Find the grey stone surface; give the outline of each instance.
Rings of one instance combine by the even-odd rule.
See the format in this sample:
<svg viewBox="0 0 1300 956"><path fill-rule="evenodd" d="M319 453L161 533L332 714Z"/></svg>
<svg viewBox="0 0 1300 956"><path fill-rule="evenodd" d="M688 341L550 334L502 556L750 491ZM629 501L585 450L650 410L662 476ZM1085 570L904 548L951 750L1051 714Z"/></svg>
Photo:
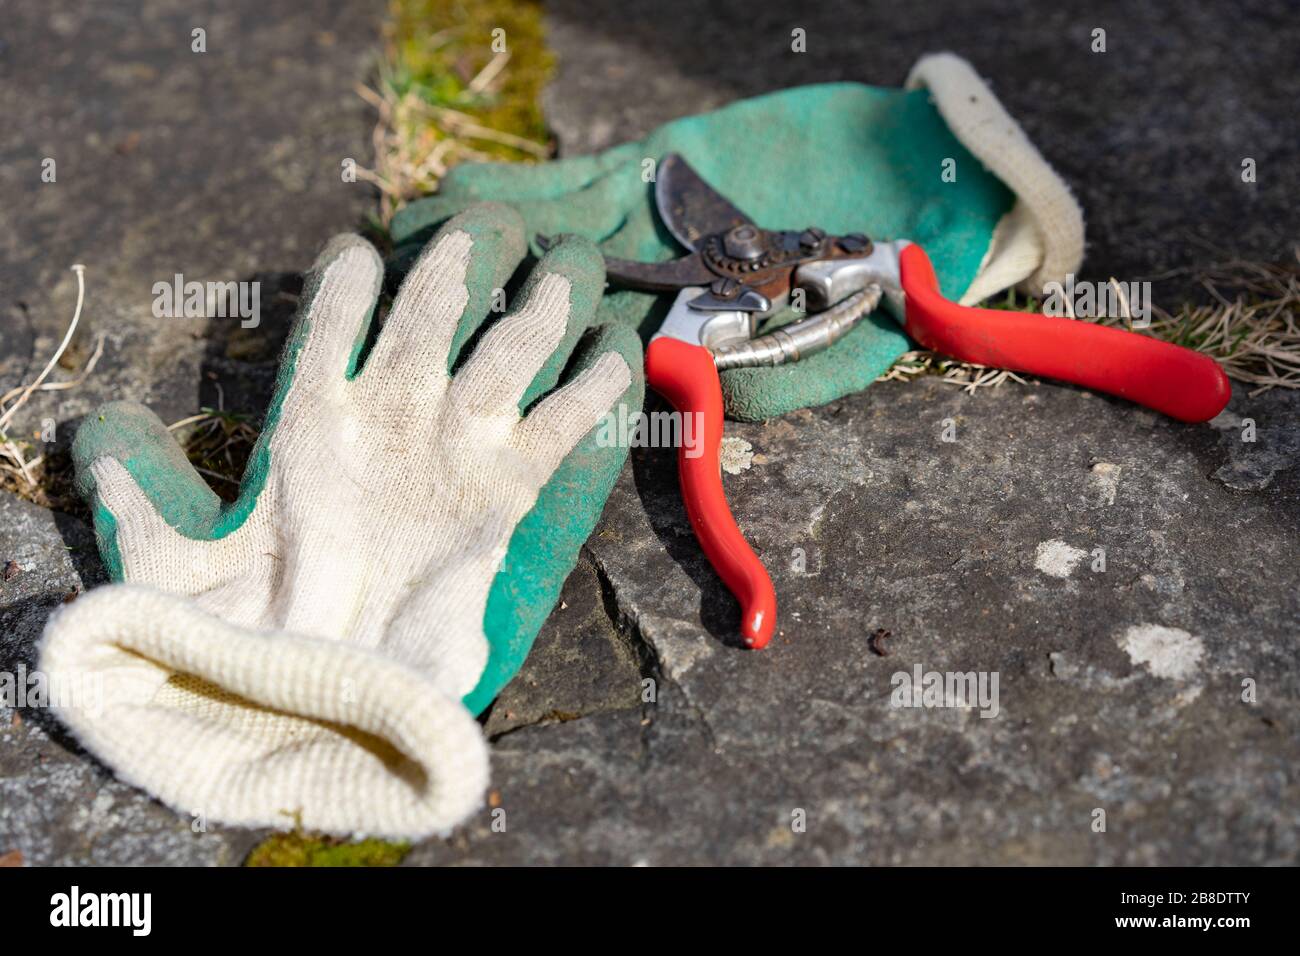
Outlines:
<svg viewBox="0 0 1300 956"><path fill-rule="evenodd" d="M213 827L195 833L190 819L179 816L123 782L79 748L47 711L24 700L0 700L0 854L18 851L26 865L115 864L230 864L240 862L257 837L253 832ZM78 518L52 513L0 492L0 564L14 563L20 569L0 585L0 673L13 675L17 686L34 687L22 678L36 672L35 643L49 614L81 591L102 581L102 571L94 552L94 535ZM93 696L84 699L92 707Z"/></svg>
<svg viewBox="0 0 1300 956"><path fill-rule="evenodd" d="M585 553L565 584L558 604L536 638L529 666L521 672L489 710L483 725L488 738L496 740L522 727L563 722L604 712L636 707L640 701L639 648L626 628L621 628L612 592L601 583L600 575Z"/></svg>
<svg viewBox="0 0 1300 956"><path fill-rule="evenodd" d="M756 452L751 468L727 480L733 508L774 575L784 623L769 649L757 654L728 646L738 611L694 546L665 452L639 453L621 481L587 550L613 587L620 619L646 644L644 675L658 682L656 704L510 734L494 748L494 780L507 831L494 832L486 818L451 841L420 847L412 862L1067 863L1127 864L1286 863L1300 855L1300 795L1294 771L1300 740L1294 713L1300 686L1294 655L1300 609L1298 475L1285 469L1260 491L1238 491L1214 475L1228 461L1270 457L1296 435L1300 395L1277 392L1249 401L1238 396L1222 420L1199 426L1180 425L1115 401L1052 385L1000 389L970 396L933 380L885 384L826 407L759 425L730 426ZM891 707L894 674L923 670L998 673L999 713ZM1254 448L1238 452L1229 422L1245 414L1261 424ZM877 657L867 639L879 627L891 632ZM1241 700L1246 678L1256 683L1256 704ZM945 419L956 424L956 442L940 441ZM1106 833L1090 829L1097 809L1106 811ZM807 832L791 831L796 810L806 813Z"/></svg>
<svg viewBox="0 0 1300 956"><path fill-rule="evenodd" d="M1049 384L968 395L932 380L877 385L863 395L761 425L729 424L729 433L752 444L752 466L725 481L738 519L774 574L784 624L770 649L755 655L729 646L738 611L691 540L669 453L636 453L588 547L625 628L641 643L642 676L659 681L658 703L554 726L522 729L495 744L495 783L507 831L491 830L488 816L453 839L418 848L411 862L1294 863L1300 850L1295 647L1300 630L1296 456L1300 402L1295 394L1237 395L1212 424L1186 427L1105 398ZM1154 279L1157 301L1170 305L1197 291L1191 277L1222 257L1288 258L1299 235L1300 168L1287 158L1300 121L1288 104L1300 90L1295 26L1283 3L1135 8L1132 4L1054 5L1012 18L1001 3L916 4L900 17L860 3L783 4L655 2L602 6L555 0L548 15L561 69L545 101L564 153L592 152L638 136L672 118L796 83L846 79L897 86L921 53L950 48L972 60L1082 200L1090 229L1084 278ZM1002 712L989 720L961 711L890 708L893 673L927 670L999 672ZM1268 175L1247 187L1238 174L1247 155ZM807 30L809 54L789 52L792 28ZM1108 53L1089 52L1092 28L1107 29ZM878 627L891 631L879 658L867 640ZM543 668L551 650L540 643L525 669ZM1257 442L1241 442L1243 417L1257 421ZM938 441L944 418L956 423L956 443ZM1241 702L1244 679L1257 682L1257 704ZM1096 809L1107 811L1107 833L1091 830ZM794 810L806 811L807 832L792 832ZM1101 547L1106 571L1091 571Z"/></svg>
<svg viewBox="0 0 1300 956"><path fill-rule="evenodd" d="M1300 502L1300 395L1236 393L1228 412L1209 425L1182 426L1116 401L1048 383L967 394L932 379L882 385L819 409L729 429L753 454L725 479L737 517L773 573L781 603L781 632L761 654L733 646L737 610L691 539L668 450L636 451L524 669L486 716L494 773L490 807L451 837L417 845L408 863L1294 863L1300 856L1299 732ZM79 417L108 396L146 400L171 421L205 404L261 412L301 271L328 234L357 226L374 205L365 187L338 181L342 157L368 161L370 116L352 91L377 37L380 2L228 3L194 16L180 0L157 0L142 7L53 3L6 9L0 100L11 134L0 146L0 181L8 230L0 231L0 388L15 382L55 346L74 302L73 261L87 264L89 334L108 333L106 358L84 388L34 400L22 424L56 418L63 448ZM1296 234L1296 37L1283 4L1179 5L1178 14L1111 4L1010 18L990 3L913 5L903 17L852 4L711 4L708 18L681 0L603 8L557 0L548 14L561 68L546 105L566 152L590 151L642 134L665 119L793 83L843 78L897 84L920 52L950 47L971 58L1081 197L1089 217L1089 276L1135 279L1186 269L1157 289L1168 303L1218 251L1264 258L1287 256ZM40 712L0 710L0 854L19 848L28 863L236 863L260 834L214 827L194 835L189 821L115 780ZM22 569L0 588L0 670L28 661L45 616L69 593L103 578L84 522L0 497L0 561ZM263 328L161 323L150 314L151 284L179 272L196 279L263 278ZM891 707L892 676L921 670L997 672L999 712ZM1236 175L1242 155L1258 159L1259 182L1249 190ZM206 24L210 53L192 60L189 31ZM1087 52L1092 26L1108 29L1108 55ZM808 29L809 55L789 54L789 30ZM59 183L39 183L40 158L58 158Z"/></svg>
<svg viewBox="0 0 1300 956"><path fill-rule="evenodd" d="M232 2L214 7L172 0L144 3L31 3L6 6L0 62L0 109L11 132L0 145L0 184L6 228L0 231L0 288L5 291L6 344L27 353L4 367L6 387L39 368L58 343L73 313L77 288L72 264L86 266L86 303L79 345L83 356L100 333L106 336L107 358L81 389L37 395L24 419L72 421L109 397L148 402L168 422L218 402L218 385L234 363L273 365L294 303L280 295L332 233L356 229L375 207L371 186L341 181L341 161L348 156L369 163L372 111L354 92L374 54L383 4L375 0L312 0L300 3ZM152 315L153 284L179 274L196 281L262 280L262 326L249 332L232 319L157 319ZM224 388L229 405L260 413L265 400L254 388ZM206 29L207 53L191 53L191 30ZM41 182L42 162L54 158L57 182Z"/></svg>
<svg viewBox="0 0 1300 956"><path fill-rule="evenodd" d="M374 56L383 4L375 0L310 0L296 3L232 2L211 6L171 0L142 3L7 3L0 32L0 110L7 128L0 153L0 393L31 377L54 351L72 315L77 291L72 263L86 265L86 303L74 354L83 364L98 335L105 335L105 355L94 374L76 390L36 393L14 425L16 434L31 434L48 417L59 424L52 454L64 454L79 418L105 399L128 398L146 402L171 422L208 405L259 414L264 408L301 273L330 234L359 228L375 204L370 186L343 183L339 174L345 156L369 164L371 112L353 91ZM0 708L0 855L16 849L33 864L238 864L259 834L210 826L205 833L125 783L83 753L43 711ZM43 621L68 592L103 580L92 537L80 518L40 511L0 491L0 567L14 559L24 570L0 588L0 672L30 664ZM153 285L178 273L195 281L261 280L261 327L243 331L236 320L160 319L152 315ZM207 30L207 54L191 53L191 30ZM42 160L56 160L56 183L41 182Z"/></svg>

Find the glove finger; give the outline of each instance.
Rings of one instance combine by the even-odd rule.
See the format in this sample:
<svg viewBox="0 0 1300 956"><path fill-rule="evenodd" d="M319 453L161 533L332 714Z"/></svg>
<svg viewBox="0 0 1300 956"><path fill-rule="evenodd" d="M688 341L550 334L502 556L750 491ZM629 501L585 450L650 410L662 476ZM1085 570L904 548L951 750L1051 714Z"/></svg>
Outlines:
<svg viewBox="0 0 1300 956"><path fill-rule="evenodd" d="M308 272L299 311L290 335L281 375L292 374L295 382L309 382L320 387L342 382L354 372L373 317L383 279L383 264L372 245L357 235L345 234L331 238Z"/></svg>
<svg viewBox="0 0 1300 956"><path fill-rule="evenodd" d="M490 310L494 294L504 287L525 254L524 225L518 214L505 205L484 203L472 207L446 224L426 249L403 282L394 305L361 374L362 379L418 378L444 380L451 370L450 357L456 355Z"/></svg>
<svg viewBox="0 0 1300 956"><path fill-rule="evenodd" d="M92 506L96 535L111 578L124 580L123 553L135 549L137 542L122 540L126 537L200 539L210 536L221 512L222 502L192 466L172 434L151 410L135 402L118 401L105 404L82 422L72 444L77 490Z"/></svg>
<svg viewBox="0 0 1300 956"><path fill-rule="evenodd" d="M638 217L640 208L652 201L654 183L642 180L640 168L636 163L626 163L558 202L550 200L522 201L514 204L529 225L528 239L535 254L541 255L539 238L565 234L581 236L603 246L623 232L631 216ZM636 251L619 245L618 254L648 256L660 250L637 247Z"/></svg>
<svg viewBox="0 0 1300 956"><path fill-rule="evenodd" d="M580 235L599 244L611 243L610 252L624 257L646 259L661 257L664 245L672 246L672 238L651 216L654 184L645 180L639 162L627 162L559 199L513 199L508 202L523 218L530 251L539 258L544 254L538 237L553 237L563 234ZM398 268L412 260L439 224L478 201L471 197L441 194L413 205L421 205L418 222L412 215L392 257Z"/></svg>
<svg viewBox="0 0 1300 956"><path fill-rule="evenodd" d="M429 243L436 232L452 218L484 201L467 196L440 194L412 202L397 212L390 224L389 229L398 257L405 260L405 266L409 268L411 260ZM408 249L412 250L409 260L404 254Z"/></svg>
<svg viewBox="0 0 1300 956"><path fill-rule="evenodd" d="M523 458L546 472L552 471L584 435L597 425L631 383L632 375L625 360L617 353L606 353L570 383L549 396L537 405L520 425L513 443Z"/></svg>
<svg viewBox="0 0 1300 956"><path fill-rule="evenodd" d="M628 143L598 154L535 164L509 163L477 163L454 166L439 186L439 194L483 200L490 199L512 203L530 201L565 199L572 193L585 188L609 171L642 151L638 143Z"/></svg>
<svg viewBox="0 0 1300 956"><path fill-rule="evenodd" d="M489 639L489 657L475 689L463 699L472 713L481 713L518 671L547 615L558 600L562 585L574 565L579 549L592 531L627 456L627 448L598 427L589 431L551 473L530 511L517 526L488 597L482 626ZM591 330L576 349L571 374L580 374L607 353L619 354L631 374L631 382L615 404L630 416L643 408L644 395L642 344L632 328L614 325ZM543 441L533 420L540 406L515 428L519 439L536 444L560 445L559 440ZM531 436L522 435L525 428L534 430Z"/></svg>
<svg viewBox="0 0 1300 956"><path fill-rule="evenodd" d="M461 165L453 168L442 181L437 195L414 201L397 212L389 228L395 244L402 244L429 234L436 225L472 204L488 200L516 204L566 199L571 193L586 189L606 172L630 158L637 150L637 144L628 144L601 154L538 164L493 163Z"/></svg>
<svg viewBox="0 0 1300 956"><path fill-rule="evenodd" d="M584 330L591 324L604 286L604 269L602 257L591 242L577 237L564 237L547 252L530 274L520 294L520 306L486 331L466 365L456 375L452 390L458 404L495 415L521 411L538 396L554 386Z"/></svg>

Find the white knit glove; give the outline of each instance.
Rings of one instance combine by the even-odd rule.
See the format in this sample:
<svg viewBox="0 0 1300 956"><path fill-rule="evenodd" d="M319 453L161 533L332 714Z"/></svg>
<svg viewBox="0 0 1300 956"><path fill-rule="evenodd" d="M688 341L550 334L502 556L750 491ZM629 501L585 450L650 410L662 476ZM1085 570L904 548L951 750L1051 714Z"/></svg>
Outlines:
<svg viewBox="0 0 1300 956"><path fill-rule="evenodd" d="M179 809L229 823L417 837L448 829L475 809L487 784L487 752L479 727L461 702L482 673L489 651L482 624L489 589L515 529L558 464L628 387L631 373L621 355L607 353L521 416L520 399L575 322L585 325L591 316L571 314L571 277L542 261L523 291L522 305L490 327L454 377L448 361L482 318L484 295L504 285L525 252L523 223L505 206L473 208L447 225L410 272L365 363L355 370L384 275L372 246L353 235L331 240L313 268L282 367L277 394L238 501L222 509L151 412L126 402L107 406L78 434L76 455L94 504L102 551L120 556L120 583L87 594L57 614L47 627L41 664L52 680L103 680L103 713L65 707L59 714L85 744L122 775ZM556 259L597 252L568 246Z"/></svg>

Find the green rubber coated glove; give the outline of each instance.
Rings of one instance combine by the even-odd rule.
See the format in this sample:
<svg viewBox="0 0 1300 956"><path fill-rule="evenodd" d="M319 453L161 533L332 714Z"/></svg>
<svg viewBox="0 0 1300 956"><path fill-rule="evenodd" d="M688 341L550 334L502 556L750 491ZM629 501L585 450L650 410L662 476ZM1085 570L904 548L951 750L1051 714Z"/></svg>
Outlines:
<svg viewBox="0 0 1300 956"><path fill-rule="evenodd" d="M73 445L78 487L91 505L100 552L115 583L85 595L50 619L42 648L42 668L62 683L93 674L104 687L98 713L72 706L58 712L82 742L126 778L183 811L244 825L300 825L330 831L412 836L445 831L477 807L486 784L487 750L474 718L517 671L598 518L628 450L600 439L602 417L643 403L641 343L630 328L591 326L603 286L604 264L590 240L567 237L532 265L504 315L504 292L526 253L524 223L507 205L478 204L447 223L406 276L381 327L374 316L385 270L374 248L357 236L336 236L319 256L306 282L264 425L234 503L224 504L197 473L158 416L136 402L110 402L82 422Z"/></svg>
<svg viewBox="0 0 1300 956"><path fill-rule="evenodd" d="M842 83L796 88L741 101L719 110L670 122L643 139L597 154L538 165L490 164L462 165L451 170L436 196L411 203L396 215L391 230L400 255L413 256L437 224L474 202L488 199L513 205L526 221L530 243L539 235L577 234L592 239L609 255L644 261L664 261L685 253L657 219L649 171L666 152L681 152L702 176L765 229L801 229L815 224L832 233L862 232L879 239L908 238L922 245L934 263L944 294L974 302L1021 282L1032 288L1077 269L1083 246L1082 216L1067 189L967 62L951 54L938 54L919 61L904 91ZM894 321L879 311L826 351L784 366L725 370L721 376L728 415L754 421L825 403L868 386L911 346ZM636 327L644 339L655 332L673 297L611 288L601 306L601 320Z"/></svg>

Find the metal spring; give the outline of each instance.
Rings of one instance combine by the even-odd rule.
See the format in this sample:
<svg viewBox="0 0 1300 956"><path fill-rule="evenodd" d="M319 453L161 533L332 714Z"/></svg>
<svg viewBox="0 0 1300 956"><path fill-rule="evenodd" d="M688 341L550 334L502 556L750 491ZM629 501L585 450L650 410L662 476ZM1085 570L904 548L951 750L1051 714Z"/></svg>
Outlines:
<svg viewBox="0 0 1300 956"><path fill-rule="evenodd" d="M848 333L862 318L876 309L882 296L882 288L873 283L826 310L757 338L734 346L720 346L712 351L718 371L734 368L778 365L795 361L825 349Z"/></svg>

